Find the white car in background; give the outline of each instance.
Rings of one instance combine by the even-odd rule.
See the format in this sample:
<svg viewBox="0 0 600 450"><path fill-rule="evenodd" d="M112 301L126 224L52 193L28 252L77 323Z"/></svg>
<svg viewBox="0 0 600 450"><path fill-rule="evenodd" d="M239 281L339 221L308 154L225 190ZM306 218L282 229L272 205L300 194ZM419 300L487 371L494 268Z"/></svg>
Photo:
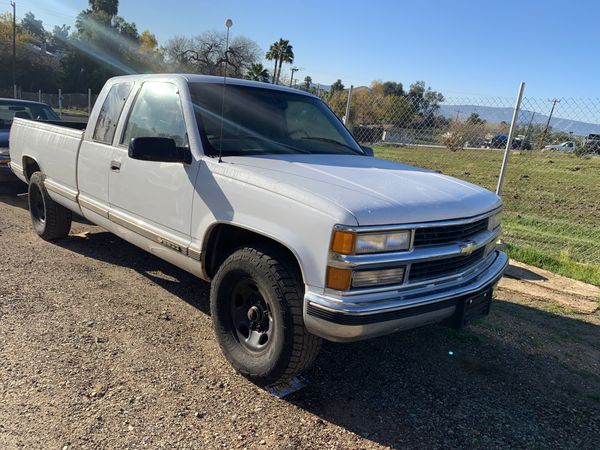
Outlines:
<svg viewBox="0 0 600 450"><path fill-rule="evenodd" d="M568 153L572 153L577 145L572 141L565 141L565 142L558 144L545 146L544 150L549 150L562 151Z"/></svg>

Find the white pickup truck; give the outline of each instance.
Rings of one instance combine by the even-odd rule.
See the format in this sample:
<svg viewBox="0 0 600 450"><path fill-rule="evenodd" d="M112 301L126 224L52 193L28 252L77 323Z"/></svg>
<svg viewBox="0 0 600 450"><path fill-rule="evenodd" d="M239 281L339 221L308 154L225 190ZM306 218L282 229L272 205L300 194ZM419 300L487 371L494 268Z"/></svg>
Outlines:
<svg viewBox="0 0 600 450"><path fill-rule="evenodd" d="M508 256L496 249L502 205L498 196L482 188L435 172L374 158L370 149L361 147L321 99L304 92L267 84L205 76L172 74L116 77L105 83L85 130L15 118L10 137L11 168L18 177L29 184L29 206L34 229L44 240L67 237L73 212L189 272L212 282L210 300L215 332L223 352L235 368L260 386L289 380L313 362L322 338L339 342L349 342L442 321L458 327L489 312L493 289L505 270Z"/></svg>

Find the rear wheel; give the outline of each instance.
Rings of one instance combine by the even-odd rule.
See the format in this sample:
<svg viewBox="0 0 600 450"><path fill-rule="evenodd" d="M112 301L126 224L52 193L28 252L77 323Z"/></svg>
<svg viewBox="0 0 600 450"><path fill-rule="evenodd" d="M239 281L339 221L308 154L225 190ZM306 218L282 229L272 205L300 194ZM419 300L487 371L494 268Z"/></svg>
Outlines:
<svg viewBox="0 0 600 450"><path fill-rule="evenodd" d="M38 171L32 174L29 181L28 200L29 198L29 207L33 228L39 236L46 240L53 240L63 238L67 236L71 228L72 214L70 210L52 200L47 191L44 185L42 173Z"/></svg>
<svg viewBox="0 0 600 450"><path fill-rule="evenodd" d="M216 335L223 353L236 370L257 384L263 386L288 381L311 364L320 349L321 339L307 332L302 319L303 286L300 275L284 253L274 246L249 246L237 250L226 259L217 272L211 287L211 311Z"/></svg>

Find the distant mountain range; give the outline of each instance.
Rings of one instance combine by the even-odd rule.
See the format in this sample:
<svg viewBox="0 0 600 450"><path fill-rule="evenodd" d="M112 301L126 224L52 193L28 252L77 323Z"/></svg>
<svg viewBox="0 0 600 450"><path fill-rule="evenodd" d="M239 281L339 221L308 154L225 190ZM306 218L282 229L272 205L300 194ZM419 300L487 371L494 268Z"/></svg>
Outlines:
<svg viewBox="0 0 600 450"><path fill-rule="evenodd" d="M508 107L495 107L471 105L447 105L441 104L437 114L450 118L455 118L458 111L462 120L466 118L472 113L477 113L483 119L491 123L499 123L503 121L510 123L512 119L513 109ZM600 133L600 124L591 123L562 118L553 116L550 123L553 131L572 132L574 135L583 136L594 133ZM545 125L549 116L526 110L521 110L519 114L519 125L527 125L533 116L532 124L538 124Z"/></svg>

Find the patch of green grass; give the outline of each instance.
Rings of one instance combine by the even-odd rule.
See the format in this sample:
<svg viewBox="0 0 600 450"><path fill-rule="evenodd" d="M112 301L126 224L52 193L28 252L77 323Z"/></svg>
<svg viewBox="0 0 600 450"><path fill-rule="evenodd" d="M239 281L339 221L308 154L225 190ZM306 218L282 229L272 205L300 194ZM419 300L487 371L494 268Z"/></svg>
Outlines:
<svg viewBox="0 0 600 450"><path fill-rule="evenodd" d="M506 249L507 253L512 259L536 266L567 277L587 282L595 285L600 286L600 268L598 265L579 263L568 257L558 256L554 256L541 250L532 247L507 244Z"/></svg>
<svg viewBox="0 0 600 450"><path fill-rule="evenodd" d="M505 205L505 212L503 220L503 239L509 244L508 251L512 258L576 279L600 286L600 157L578 158L572 155L536 151L532 152L513 152L510 156L502 197ZM454 152L444 148L432 148L428 147L408 148L377 147L376 156L408 164L431 169L495 190L498 180L503 152L491 150L461 150Z"/></svg>

